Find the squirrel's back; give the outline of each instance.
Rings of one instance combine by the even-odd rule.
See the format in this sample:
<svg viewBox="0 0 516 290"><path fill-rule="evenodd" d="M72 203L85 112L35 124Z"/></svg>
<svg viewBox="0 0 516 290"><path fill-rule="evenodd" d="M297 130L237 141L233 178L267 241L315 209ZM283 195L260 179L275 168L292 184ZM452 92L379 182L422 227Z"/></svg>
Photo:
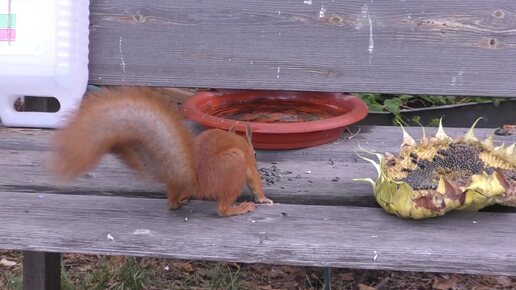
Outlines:
<svg viewBox="0 0 516 290"><path fill-rule="evenodd" d="M188 185L196 183L195 163L193 152L193 140L191 134L182 123L182 116L176 112L172 102L162 97L159 90L140 87L125 87L118 89L103 88L85 96L77 112L71 117L66 126L55 133L53 140L54 153L51 162L51 167L54 174L59 180L66 181L73 179L82 173L93 168L105 153L115 153L130 167L166 183L181 181Z"/></svg>

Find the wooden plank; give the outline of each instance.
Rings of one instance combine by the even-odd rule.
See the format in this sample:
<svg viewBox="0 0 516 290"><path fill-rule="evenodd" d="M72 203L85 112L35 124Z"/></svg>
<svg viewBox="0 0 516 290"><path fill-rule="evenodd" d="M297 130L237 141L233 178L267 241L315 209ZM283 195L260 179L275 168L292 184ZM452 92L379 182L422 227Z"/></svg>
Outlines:
<svg viewBox="0 0 516 290"><path fill-rule="evenodd" d="M332 91L501 96L516 96L516 9L512 0L463 0L349 1L315 0L305 1L261 0L227 1L102 0L91 2L90 59L90 82L96 84L131 84L180 87L237 88Z"/></svg>
<svg viewBox="0 0 516 290"><path fill-rule="evenodd" d="M390 126L360 126L359 134L349 140L350 133L346 131L339 139L332 143L306 149L277 151L273 150L258 150L259 156L266 156L267 161L280 161L294 158L306 160L321 160L319 154L327 155L338 159L348 157L346 160L351 160L355 158L349 154L356 151L358 143L371 149L379 151L398 151L402 139L402 135L400 127ZM23 151L44 151L48 150L48 141L54 131L46 129L30 129L8 128L0 126L0 150ZM494 134L495 129L489 128L477 128L474 133L480 138L484 138L492 135L496 143L509 143L516 142L516 135L500 136ZM469 128L445 128L446 133L452 137L464 135ZM407 127L406 130L416 139L422 138L422 129L419 127ZM185 123L188 128L196 134L204 130L192 121L186 121ZM425 128L427 135L432 135L436 133L436 128L429 127ZM352 125L349 130L355 134L358 128ZM443 124L446 126L446 119Z"/></svg>
<svg viewBox="0 0 516 290"><path fill-rule="evenodd" d="M61 257L60 253L39 252L29 251L23 251L23 290L57 290L61 289L61 280L60 276L61 270Z"/></svg>
<svg viewBox="0 0 516 290"><path fill-rule="evenodd" d="M369 149L396 152L401 141L400 129L395 127L361 127L361 133L351 140L346 140L349 134L345 133L342 139L331 144L300 150L274 151L258 150L258 167L271 171L275 167L280 177L269 179L275 183L265 181L265 193L276 202L294 204L318 204L368 206L377 206L373 197L370 185L351 181L353 178L374 177L376 173L373 166L357 158L358 143ZM96 169L73 182L69 186L57 188L50 178L46 164L47 160L48 140L52 131L48 130L27 130L5 129L0 131L0 172L3 172L0 190L46 194L55 193L99 195L115 195L136 197L140 196L164 198L164 191L161 185L139 178L116 159L111 156L104 158ZM516 143L516 136L495 136L496 143ZM448 130L452 136L462 134L467 129L453 128ZM407 128L415 138L421 136L421 128ZM478 136L483 137L491 133L489 129L478 129ZM428 127L427 134L433 134L436 129ZM248 198L248 191L246 191L243 198Z"/></svg>
<svg viewBox="0 0 516 290"><path fill-rule="evenodd" d="M51 252L160 257L185 259L227 261L253 263L304 265L326 267L343 267L373 269L392 269L406 271L474 273L516 275L516 250L514 246L516 214L508 213L454 213L440 218L418 221L402 220L375 208L292 205L279 204L258 206L256 213L236 217L222 218L217 216L215 202L192 202L180 210L168 211L165 204L155 199L135 199L115 197L23 194L1 191L0 196L0 248Z"/></svg>

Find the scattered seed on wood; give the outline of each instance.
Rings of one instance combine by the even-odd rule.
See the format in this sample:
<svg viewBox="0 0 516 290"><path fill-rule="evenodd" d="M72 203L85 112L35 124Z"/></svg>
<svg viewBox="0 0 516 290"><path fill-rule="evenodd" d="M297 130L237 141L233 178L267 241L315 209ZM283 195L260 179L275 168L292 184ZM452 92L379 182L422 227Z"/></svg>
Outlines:
<svg viewBox="0 0 516 290"><path fill-rule="evenodd" d="M305 174L311 174L312 173L311 170L307 170L306 172L305 170Z"/></svg>
<svg viewBox="0 0 516 290"><path fill-rule="evenodd" d="M280 189L285 189L285 187L281 186Z"/></svg>
<svg viewBox="0 0 516 290"><path fill-rule="evenodd" d="M285 217L289 215L285 212L280 213Z"/></svg>
<svg viewBox="0 0 516 290"><path fill-rule="evenodd" d="M303 178L300 176L302 175L298 175L294 178L299 179Z"/></svg>
<svg viewBox="0 0 516 290"><path fill-rule="evenodd" d="M275 184L281 180L281 170L275 165L270 166L272 167L267 168L265 167L259 168L259 172L262 179L263 180L265 181L266 185L268 185Z"/></svg>
<svg viewBox="0 0 516 290"><path fill-rule="evenodd" d="M334 165L334 160L333 162L332 158L329 158L328 162L330 165Z"/></svg>
<svg viewBox="0 0 516 290"><path fill-rule="evenodd" d="M290 177L286 179L289 181L291 181L294 180Z"/></svg>
<svg viewBox="0 0 516 290"><path fill-rule="evenodd" d="M313 183L313 181L312 180L308 180L309 183Z"/></svg>
<svg viewBox="0 0 516 290"><path fill-rule="evenodd" d="M338 181L340 178L339 177L335 177L331 180L334 182Z"/></svg>

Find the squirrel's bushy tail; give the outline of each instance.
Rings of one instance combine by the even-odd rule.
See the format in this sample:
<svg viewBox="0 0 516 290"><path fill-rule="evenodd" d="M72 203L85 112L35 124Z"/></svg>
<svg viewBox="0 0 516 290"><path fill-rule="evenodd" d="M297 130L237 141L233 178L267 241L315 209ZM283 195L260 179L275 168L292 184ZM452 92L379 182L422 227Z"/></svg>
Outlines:
<svg viewBox="0 0 516 290"><path fill-rule="evenodd" d="M50 166L54 176L59 182L66 182L93 168L106 153L116 153L130 167L147 174L164 182L168 182L173 175L188 180L194 180L194 163L192 151L192 140L190 134L182 124L182 118L175 110L173 104L162 97L159 91L155 89L134 87L125 87L118 89L111 89L103 88L98 91L92 92L85 96L78 110L68 121L67 125L55 133L51 143L53 151L50 161Z"/></svg>

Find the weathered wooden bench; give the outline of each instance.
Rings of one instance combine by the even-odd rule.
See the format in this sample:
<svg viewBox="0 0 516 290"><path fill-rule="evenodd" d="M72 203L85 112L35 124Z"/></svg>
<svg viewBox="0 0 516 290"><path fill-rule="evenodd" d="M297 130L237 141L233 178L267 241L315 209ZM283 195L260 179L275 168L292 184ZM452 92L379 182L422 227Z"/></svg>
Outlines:
<svg viewBox="0 0 516 290"><path fill-rule="evenodd" d="M51 130L0 128L0 249L24 250L24 289L59 289L60 253L78 253L280 264L422 271L516 275L515 210L507 208L488 209L482 212L452 213L441 218L418 221L403 220L387 214L376 205L369 185L350 181L355 178L376 176L373 167L356 158L357 143L379 151L397 151L401 140L399 127L365 127L352 139L347 132L335 143L302 150L258 152L259 167L276 173L265 185L266 194L278 204L259 206L254 214L220 219L212 202L196 201L177 211L167 211L163 190L159 185L138 178L112 157L106 157L94 171L66 187L58 188L50 180L45 164ZM394 93L504 96L516 96L516 10L512 1L379 1L278 1L117 1L91 1L90 83L101 85L136 85L329 91L360 91ZM514 143L516 136L495 136L497 142ZM493 134L493 129L478 129L478 136ZM449 129L450 135L463 134L464 128ZM420 128L408 128L414 136L420 136Z"/></svg>

